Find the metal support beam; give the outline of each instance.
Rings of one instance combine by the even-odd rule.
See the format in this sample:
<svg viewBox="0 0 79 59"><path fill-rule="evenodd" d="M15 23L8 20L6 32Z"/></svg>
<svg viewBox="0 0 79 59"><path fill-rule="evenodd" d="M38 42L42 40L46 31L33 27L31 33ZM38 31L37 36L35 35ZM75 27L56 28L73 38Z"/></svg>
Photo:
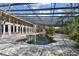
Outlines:
<svg viewBox="0 0 79 59"><path fill-rule="evenodd" d="M38 16L41 17L79 17L77 16ZM16 17L37 17L35 16L29 16L25 15L23 16L24 15L19 16L21 15L16 15Z"/></svg>
<svg viewBox="0 0 79 59"><path fill-rule="evenodd" d="M10 10L11 12L16 11L35 11L46 10L51 10L55 9L53 10L64 9L78 9L79 7L79 6L74 6L76 7L60 7L52 8L48 8L36 9L22 9L14 10ZM8 9L7 11L9 11Z"/></svg>
<svg viewBox="0 0 79 59"><path fill-rule="evenodd" d="M11 3L11 6L21 5L25 5L26 3L15 3ZM1 4L0 7L7 7L9 5L7 4ZM37 4L35 3L27 3L28 4Z"/></svg>
<svg viewBox="0 0 79 59"><path fill-rule="evenodd" d="M9 14L16 15L34 15L36 14L30 13L11 13ZM38 15L52 15L52 13L35 13ZM71 12L68 12L69 13L65 12L61 12L57 13L56 12L53 14L71 14ZM72 12L74 14L79 14L79 12Z"/></svg>

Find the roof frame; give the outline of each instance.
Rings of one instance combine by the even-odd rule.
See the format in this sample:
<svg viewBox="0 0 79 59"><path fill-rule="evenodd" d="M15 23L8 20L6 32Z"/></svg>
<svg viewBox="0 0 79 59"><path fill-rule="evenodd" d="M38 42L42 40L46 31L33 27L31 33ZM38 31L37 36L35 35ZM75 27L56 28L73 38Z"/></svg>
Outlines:
<svg viewBox="0 0 79 59"><path fill-rule="evenodd" d="M10 10L11 11L9 12L18 11L35 11L46 10L53 10L64 9L79 9L79 6L74 6L76 7L62 7L50 8L46 8L34 9L22 9L14 10ZM6 10L6 11L10 11L8 10Z"/></svg>

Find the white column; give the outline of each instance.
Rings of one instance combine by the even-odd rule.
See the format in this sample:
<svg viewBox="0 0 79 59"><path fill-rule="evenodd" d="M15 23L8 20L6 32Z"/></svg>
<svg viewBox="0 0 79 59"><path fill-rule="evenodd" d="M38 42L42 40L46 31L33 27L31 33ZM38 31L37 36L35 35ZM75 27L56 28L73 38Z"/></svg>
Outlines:
<svg viewBox="0 0 79 59"><path fill-rule="evenodd" d="M26 30L26 35L27 33L27 26L25 26Z"/></svg>
<svg viewBox="0 0 79 59"><path fill-rule="evenodd" d="M33 26L32 28L32 34L33 32Z"/></svg>
<svg viewBox="0 0 79 59"><path fill-rule="evenodd" d="M29 27L29 34L30 32L30 25Z"/></svg>
<svg viewBox="0 0 79 59"><path fill-rule="evenodd" d="M32 29L32 33L34 33L33 30L33 26Z"/></svg>
<svg viewBox="0 0 79 59"><path fill-rule="evenodd" d="M5 24L3 24L3 35L5 35Z"/></svg>
<svg viewBox="0 0 79 59"><path fill-rule="evenodd" d="M16 31L18 34L18 24L16 27Z"/></svg>
<svg viewBox="0 0 79 59"><path fill-rule="evenodd" d="M29 26L27 26L27 31L28 29L27 33L29 33Z"/></svg>
<svg viewBox="0 0 79 59"><path fill-rule="evenodd" d="M27 26L28 30L27 32L29 33L29 26L28 27Z"/></svg>
<svg viewBox="0 0 79 59"><path fill-rule="evenodd" d="M35 34L36 32L37 27L36 29L36 27L38 26L34 25L33 31L34 31Z"/></svg>
<svg viewBox="0 0 79 59"><path fill-rule="evenodd" d="M13 33L15 33L15 25L13 25Z"/></svg>
<svg viewBox="0 0 79 59"><path fill-rule="evenodd" d="M8 32L10 36L11 34L11 24L9 22L8 27Z"/></svg>
<svg viewBox="0 0 79 59"><path fill-rule="evenodd" d="M32 34L32 27L30 27L30 31Z"/></svg>
<svg viewBox="0 0 79 59"><path fill-rule="evenodd" d="M28 29L27 33L29 33L29 27L27 25L27 31Z"/></svg>
<svg viewBox="0 0 79 59"><path fill-rule="evenodd" d="M33 32L33 26L32 28L32 34Z"/></svg>
<svg viewBox="0 0 79 59"><path fill-rule="evenodd" d="M32 26L31 29L31 33L33 33L32 30Z"/></svg>
<svg viewBox="0 0 79 59"><path fill-rule="evenodd" d="M21 24L20 26L20 35L21 33Z"/></svg>
<svg viewBox="0 0 79 59"><path fill-rule="evenodd" d="M31 26L30 28L30 34L31 32Z"/></svg>
<svg viewBox="0 0 79 59"><path fill-rule="evenodd" d="M24 26L22 24L22 34L24 34L24 30L23 32Z"/></svg>

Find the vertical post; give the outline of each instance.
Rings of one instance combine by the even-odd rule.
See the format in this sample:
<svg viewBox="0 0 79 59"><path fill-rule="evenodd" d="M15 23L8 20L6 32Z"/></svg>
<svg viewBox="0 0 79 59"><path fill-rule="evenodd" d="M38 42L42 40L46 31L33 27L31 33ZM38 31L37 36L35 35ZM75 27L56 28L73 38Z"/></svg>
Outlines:
<svg viewBox="0 0 79 59"><path fill-rule="evenodd" d="M24 26L22 24L22 34L24 34L24 30L23 32Z"/></svg>
<svg viewBox="0 0 79 59"><path fill-rule="evenodd" d="M18 35L18 21L17 19L17 22L16 31Z"/></svg>
<svg viewBox="0 0 79 59"><path fill-rule="evenodd" d="M23 21L22 23L21 30L22 32L21 33L23 34Z"/></svg>
<svg viewBox="0 0 79 59"><path fill-rule="evenodd" d="M25 27L26 29L26 35L27 33L27 26Z"/></svg>
<svg viewBox="0 0 79 59"><path fill-rule="evenodd" d="M8 34L11 35L11 25L10 20L11 20L9 15L9 19L8 30Z"/></svg>
<svg viewBox="0 0 79 59"><path fill-rule="evenodd" d="M18 24L19 26L18 21L17 19L17 24L16 29L17 35L19 31L18 30L18 26L19 28Z"/></svg>
<svg viewBox="0 0 79 59"><path fill-rule="evenodd" d="M71 16L73 16L73 14L74 9L72 9L71 9L70 13L71 11ZM71 4L70 2L70 7L72 8L73 6L72 2ZM74 21L73 17L71 19Z"/></svg>
<svg viewBox="0 0 79 59"><path fill-rule="evenodd" d="M29 29L29 34L30 32L30 26L28 27Z"/></svg>
<svg viewBox="0 0 79 59"><path fill-rule="evenodd" d="M30 33L32 33L31 30L31 26L30 29Z"/></svg>
<svg viewBox="0 0 79 59"><path fill-rule="evenodd" d="M1 36L5 36L5 18L3 17L3 24L2 22L3 26L3 35ZM3 14L3 12L1 13ZM3 16L5 15L1 15Z"/></svg>
<svg viewBox="0 0 79 59"><path fill-rule="evenodd" d="M51 4L51 12L53 15L54 17L54 12L55 10L53 8L53 14L52 11L52 2ZM51 26L54 24L52 23L53 21L52 22L53 18L51 16ZM55 8L56 4L55 2L53 7Z"/></svg>
<svg viewBox="0 0 79 59"><path fill-rule="evenodd" d="M16 29L17 35L18 33L18 25L17 23Z"/></svg>
<svg viewBox="0 0 79 59"><path fill-rule="evenodd" d="M28 35L29 33L29 26L26 26L27 30L26 29Z"/></svg>
<svg viewBox="0 0 79 59"><path fill-rule="evenodd" d="M3 24L3 35L5 35L5 24Z"/></svg>
<svg viewBox="0 0 79 59"><path fill-rule="evenodd" d="M37 29L36 27L38 26L34 25L34 29L33 30L35 34Z"/></svg>
<svg viewBox="0 0 79 59"><path fill-rule="evenodd" d="M2 22L0 20L0 37L2 34Z"/></svg>
<svg viewBox="0 0 79 59"><path fill-rule="evenodd" d="M21 24L20 26L20 35L21 33Z"/></svg>
<svg viewBox="0 0 79 59"><path fill-rule="evenodd" d="M0 37L2 34L3 29L1 28L3 28L2 25L3 20L1 16L1 10L0 13Z"/></svg>
<svg viewBox="0 0 79 59"><path fill-rule="evenodd" d="M20 35L21 33L21 24L20 26Z"/></svg>
<svg viewBox="0 0 79 59"><path fill-rule="evenodd" d="M15 25L13 23L13 35L15 32Z"/></svg>
<svg viewBox="0 0 79 59"><path fill-rule="evenodd" d="M10 22L11 20L9 15L9 20L8 31L9 35L11 35L11 26ZM9 4L9 11L10 13L11 5L11 4Z"/></svg>
<svg viewBox="0 0 79 59"><path fill-rule="evenodd" d="M34 42L36 45L36 40L37 36L35 34L34 36Z"/></svg>
<svg viewBox="0 0 79 59"><path fill-rule="evenodd" d="M32 26L31 28L31 34L32 32Z"/></svg>
<svg viewBox="0 0 79 59"><path fill-rule="evenodd" d="M8 24L8 32L10 36L11 34L11 26L12 25Z"/></svg>

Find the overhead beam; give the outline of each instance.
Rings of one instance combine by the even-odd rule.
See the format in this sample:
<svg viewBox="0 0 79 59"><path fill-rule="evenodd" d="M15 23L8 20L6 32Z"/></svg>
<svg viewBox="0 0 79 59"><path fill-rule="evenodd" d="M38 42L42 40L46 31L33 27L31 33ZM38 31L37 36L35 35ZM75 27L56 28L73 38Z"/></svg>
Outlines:
<svg viewBox="0 0 79 59"><path fill-rule="evenodd" d="M36 4L34 3L11 3L11 6L21 5L30 4ZM10 4L4 4L0 5L0 7L5 7L9 5Z"/></svg>
<svg viewBox="0 0 79 59"><path fill-rule="evenodd" d="M11 13L9 14L16 15L34 15L36 14L30 13ZM53 13L36 13L38 15L49 15ZM65 13L60 12L62 13L58 12L60 13L55 13L54 14L72 14L71 12L63 12ZM79 12L73 12L73 14L77 14L79 14Z"/></svg>
<svg viewBox="0 0 79 59"><path fill-rule="evenodd" d="M78 9L79 7L79 6L74 6L76 7L60 7L52 8L48 8L36 9L22 9L14 10L10 10L11 12L14 11L35 11L46 10L53 10L64 9ZM8 9L7 11L9 11Z"/></svg>
<svg viewBox="0 0 79 59"><path fill-rule="evenodd" d="M46 26L50 26L52 24L48 24L40 23L42 24L38 23L34 23L34 24ZM63 26L60 24L61 25L57 24L53 24L53 26Z"/></svg>
<svg viewBox="0 0 79 59"><path fill-rule="evenodd" d="M41 17L79 17L77 16L38 16ZM20 16L18 15L15 17L37 17L35 16L26 16L28 15L24 16Z"/></svg>

